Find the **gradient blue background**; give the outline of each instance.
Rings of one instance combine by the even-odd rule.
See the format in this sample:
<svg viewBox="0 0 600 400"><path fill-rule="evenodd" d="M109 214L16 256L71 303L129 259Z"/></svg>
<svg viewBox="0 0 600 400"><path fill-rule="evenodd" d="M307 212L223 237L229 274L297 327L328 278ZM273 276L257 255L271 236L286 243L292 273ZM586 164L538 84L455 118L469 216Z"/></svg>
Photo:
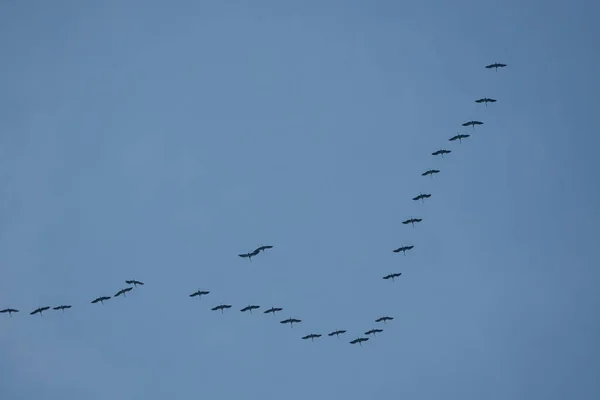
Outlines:
<svg viewBox="0 0 600 400"><path fill-rule="evenodd" d="M131 1L3 1L0 7L0 308L15 307L22 313L0 318L0 400L44 399L375 399L600 399L600 325L597 251L600 195L596 155L600 144L597 125L600 51L597 2L537 1ZM361 347L346 344L385 313L397 317L381 336ZM125 299L110 300L104 306L88 304L96 296L114 294L131 277L147 282ZM486 123L461 145L447 142L472 117ZM311 332L323 333L347 328L349 337L306 342L298 337ZM249 303L285 308L277 317L237 311ZM70 312L28 316L33 307L73 303ZM250 263L235 254L269 243L276 247ZM292 329L276 322L290 315L305 321ZM409 242L416 248L405 257L390 250ZM222 301L235 306L223 315L208 310ZM186 296L201 287L212 293L198 302ZM399 223L412 215L425 219L414 229ZM434 193L425 205L410 200L420 191ZM487 108L472 101L485 95L500 100ZM510 66L497 72L482 67L490 62L505 62ZM428 154L444 146L453 152L442 160ZM396 270L404 273L394 284L380 277ZM419 174L430 167L443 171L431 180Z"/></svg>

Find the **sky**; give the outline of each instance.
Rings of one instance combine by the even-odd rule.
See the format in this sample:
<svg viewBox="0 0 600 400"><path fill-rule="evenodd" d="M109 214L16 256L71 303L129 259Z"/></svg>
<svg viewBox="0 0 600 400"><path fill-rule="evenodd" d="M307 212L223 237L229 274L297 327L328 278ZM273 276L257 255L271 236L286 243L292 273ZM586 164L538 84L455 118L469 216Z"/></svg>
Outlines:
<svg viewBox="0 0 600 400"><path fill-rule="evenodd" d="M597 125L600 53L597 49L599 5L591 1L376 1L338 0L274 1L110 0L99 2L33 0L0 4L0 306L21 309L11 318L0 314L0 398L9 400L210 398L215 399L482 399L600 399L600 328L597 244L600 196L596 157L600 142ZM359 347L347 343L376 325L375 317L393 315L381 334ZM146 282L124 297L93 305L89 301L124 288L126 278ZM284 308L277 316L238 312L249 303ZM302 341L301 335L347 329L346 337ZM266 243L275 247L249 262L236 256ZM74 305L64 313L50 310L41 317L27 314L38 306ZM292 328L277 323L288 316L304 321ZM416 247L404 256L390 251L406 243ZM458 132L472 135L461 144L447 141ZM187 296L200 288L212 292L198 301ZM400 223L413 215L424 220L414 228ZM223 314L209 310L220 302L234 305ZM471 118L485 122L474 130L460 125ZM433 194L424 204L410 200L420 192ZM487 107L473 102L482 96L499 100ZM442 147L453 151L442 159L429 155ZM483 67L497 61L509 66L496 72ZM391 272L403 273L394 283L380 279ZM420 174L431 167L442 171L431 179Z"/></svg>

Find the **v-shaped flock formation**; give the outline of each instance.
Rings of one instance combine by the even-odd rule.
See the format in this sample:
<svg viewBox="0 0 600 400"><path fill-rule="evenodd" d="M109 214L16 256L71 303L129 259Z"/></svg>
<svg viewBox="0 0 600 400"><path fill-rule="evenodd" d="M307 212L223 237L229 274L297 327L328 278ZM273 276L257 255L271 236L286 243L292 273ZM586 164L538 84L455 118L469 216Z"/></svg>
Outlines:
<svg viewBox="0 0 600 400"><path fill-rule="evenodd" d="M139 286L144 286L143 282L136 280L126 280L125 282L128 286L119 290L112 296L100 296L90 301L93 305L99 303L103 305L105 301L122 296L126 298L126 294ZM384 329L369 329L348 343L353 344L359 344L360 346L378 333L382 333ZM70 309L72 305L60 305L56 306L45 306L34 309L29 314L42 316L44 312L50 309L64 311ZM250 261L259 254L275 247L270 245L266 245L257 248L250 252L239 254L240 258L246 258ZM414 228L416 224L422 223L423 218L411 217L402 222L405 226L409 224ZM391 251L405 254L413 249L415 245L403 245ZM475 120L470 120L462 124L463 128L471 126L474 132L476 126L482 126L483 122ZM302 323L301 319L290 317L279 322L283 324L288 324L293 328L294 324ZM458 140L461 144L463 139L468 139L472 135L462 133L447 139L452 142ZM310 333L301 337L301 339L313 341L322 337L322 333ZM218 311L223 312L233 307L229 304L219 304L211 308L212 311ZM411 200L423 202L431 197L431 193L420 193ZM475 103L487 105L498 101L496 99L485 97L474 101ZM0 314L7 314L10 318L14 314L19 313L19 309L11 308L0 309ZM261 307L258 305L250 304L243 307L239 311L251 313ZM203 290L198 290L188 295L192 298L209 295L211 291ZM383 279L393 281L401 276L402 272L394 272L382 277ZM283 311L283 307L271 307L262 313L274 315L279 312ZM439 149L430 154L443 157L451 153L449 149ZM335 330L328 333L327 336L339 338L340 335L346 334L347 330ZM373 321L382 324L395 319L390 316L383 316ZM484 68L497 70L508 65L500 63L493 63ZM436 169L431 169L422 173L422 176L433 176L441 172Z"/></svg>

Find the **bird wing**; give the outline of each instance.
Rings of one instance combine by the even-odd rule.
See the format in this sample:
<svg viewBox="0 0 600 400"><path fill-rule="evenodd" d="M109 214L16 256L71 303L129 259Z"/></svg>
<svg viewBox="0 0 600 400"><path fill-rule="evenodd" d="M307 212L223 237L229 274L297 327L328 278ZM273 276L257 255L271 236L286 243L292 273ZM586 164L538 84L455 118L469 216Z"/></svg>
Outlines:
<svg viewBox="0 0 600 400"><path fill-rule="evenodd" d="M474 102L478 103L482 103L486 100L484 99L479 99Z"/></svg>
<svg viewBox="0 0 600 400"><path fill-rule="evenodd" d="M135 282L132 280L126 280L126 282L125 280L126 284L132 284Z"/></svg>
<svg viewBox="0 0 600 400"><path fill-rule="evenodd" d="M191 294L190 293L189 297L194 297L200 294L197 292L195 292Z"/></svg>
<svg viewBox="0 0 600 400"><path fill-rule="evenodd" d="M404 224L408 224L412 221L409 220L406 220L406 221L401 222Z"/></svg>
<svg viewBox="0 0 600 400"><path fill-rule="evenodd" d="M394 253L399 253L401 250L401 248L399 248L392 250Z"/></svg>
<svg viewBox="0 0 600 400"><path fill-rule="evenodd" d="M238 254L239 257L245 258L249 257L250 254L248 253L244 254Z"/></svg>
<svg viewBox="0 0 600 400"><path fill-rule="evenodd" d="M220 308L220 306L216 306L211 309L211 310L216 311L214 310L219 310Z"/></svg>

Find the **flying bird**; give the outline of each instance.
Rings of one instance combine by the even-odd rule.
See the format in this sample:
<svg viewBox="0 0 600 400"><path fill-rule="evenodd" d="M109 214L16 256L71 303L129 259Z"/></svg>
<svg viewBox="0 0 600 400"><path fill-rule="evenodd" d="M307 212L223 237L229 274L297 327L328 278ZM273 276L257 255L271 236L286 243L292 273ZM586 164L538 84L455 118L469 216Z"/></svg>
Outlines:
<svg viewBox="0 0 600 400"><path fill-rule="evenodd" d="M435 174L440 173L440 170L435 169L432 169L428 170L423 173L422 172L422 176L429 176L427 175L433 176Z"/></svg>
<svg viewBox="0 0 600 400"><path fill-rule="evenodd" d="M274 316L276 312L278 312L282 311L282 308L277 307L273 307L269 309L264 311L264 314L272 313Z"/></svg>
<svg viewBox="0 0 600 400"><path fill-rule="evenodd" d="M7 309L0 310L0 314L8 313L10 317L12 317L12 313L18 313L19 311L20 310L9 308L5 308Z"/></svg>
<svg viewBox="0 0 600 400"><path fill-rule="evenodd" d="M251 315L253 309L257 309L261 307L257 305L250 305L241 309L240 311L243 312L249 311Z"/></svg>
<svg viewBox="0 0 600 400"><path fill-rule="evenodd" d="M113 297L120 297L118 296L123 295L125 297L126 297L126 293L132 290L134 288L132 287L128 287L123 289L122 289L117 292Z"/></svg>
<svg viewBox="0 0 600 400"><path fill-rule="evenodd" d="M431 194L424 194L422 193L420 194L412 199L412 200L416 201L421 200L424 204L424 199L430 198L431 196Z"/></svg>
<svg viewBox="0 0 600 400"><path fill-rule="evenodd" d="M374 321L377 322L382 322L386 323L386 321L390 321L394 319L393 317L385 316L378 318Z"/></svg>
<svg viewBox="0 0 600 400"><path fill-rule="evenodd" d="M199 290L189 295L189 297L199 297L197 298L201 299L201 296L206 295L210 293L209 291L205 291Z"/></svg>
<svg viewBox="0 0 600 400"><path fill-rule="evenodd" d="M401 273L392 273L394 274L390 274L383 277L383 279L388 280L388 279L392 279L393 282L394 280L394 279L401 276L403 274Z"/></svg>
<svg viewBox="0 0 600 400"><path fill-rule="evenodd" d="M451 153L451 150L441 149L436 151L432 153L430 153L434 156L441 155L442 157L443 158L445 154L447 154Z"/></svg>
<svg viewBox="0 0 600 400"><path fill-rule="evenodd" d="M41 317L43 315L41 314L45 311L50 309L50 307L46 306L44 307L40 307L31 312L30 311L30 315L40 314Z"/></svg>
<svg viewBox="0 0 600 400"><path fill-rule="evenodd" d="M131 285L133 284L136 288L139 284L140 286L144 285L144 283L140 281L136 280L125 280L126 284Z"/></svg>
<svg viewBox="0 0 600 400"><path fill-rule="evenodd" d="M497 71L498 68L502 68L507 66L506 64L500 63L493 63L488 65L484 67L488 69L494 68Z"/></svg>
<svg viewBox="0 0 600 400"><path fill-rule="evenodd" d="M69 309L73 306L69 305L59 305L61 306L53 307L53 310L61 310L63 313L65 309Z"/></svg>
<svg viewBox="0 0 600 400"><path fill-rule="evenodd" d="M383 332L383 330L381 329L372 329L364 333L366 335L371 335L375 336L377 332L378 333Z"/></svg>
<svg viewBox="0 0 600 400"><path fill-rule="evenodd" d="M281 324L287 324L289 323L292 328L293 326L293 324L295 323L299 323L303 322L299 319L292 318L288 318L288 319L280 321Z"/></svg>
<svg viewBox="0 0 600 400"><path fill-rule="evenodd" d="M100 302L102 305L104 301L111 299L111 297L109 296L101 296L103 297L99 297L91 301L91 304L94 304Z"/></svg>
<svg viewBox="0 0 600 400"><path fill-rule="evenodd" d="M410 246L403 246L398 248L392 251L395 253L403 252L405 256L406 252L407 251L412 249L415 247L412 245L408 245Z"/></svg>
<svg viewBox="0 0 600 400"><path fill-rule="evenodd" d="M402 222L402 223L406 225L407 224L412 224L414 228L414 224L417 223L421 222L423 220L420 218L411 218L409 219Z"/></svg>
<svg viewBox="0 0 600 400"><path fill-rule="evenodd" d="M339 335L342 334L346 333L346 330L338 330L334 331L328 334L328 336L333 337L331 336L335 336L339 338Z"/></svg>
<svg viewBox="0 0 600 400"><path fill-rule="evenodd" d="M462 139L464 139L470 137L470 135L468 134L459 134L455 136L454 136L449 139L449 141L452 141L459 140L459 143L462 143Z"/></svg>
<svg viewBox="0 0 600 400"><path fill-rule="evenodd" d="M321 334L314 334L314 333L302 337L303 340L310 339L312 340L310 341L314 341L314 338L318 338L322 336Z"/></svg>
<svg viewBox="0 0 600 400"><path fill-rule="evenodd" d="M272 249L274 247L270 245L265 245L267 246L261 246L254 250L253 253L255 252L259 252L263 251L263 252L268 249Z"/></svg>
<svg viewBox="0 0 600 400"><path fill-rule="evenodd" d="M476 125L483 125L484 123L480 121L472 120L470 121L468 121L462 124L462 126L466 127L468 126L472 126L473 128L474 129Z"/></svg>
<svg viewBox="0 0 600 400"><path fill-rule="evenodd" d="M242 254L238 254L238 256L244 258L248 258L251 262L252 257L257 256L255 255L259 254L260 250L257 249L251 252Z"/></svg>
<svg viewBox="0 0 600 400"><path fill-rule="evenodd" d="M487 106L488 103L494 103L498 101L495 99L489 98L485 97L487 98L483 98L476 100L475 101L475 102L480 104L483 103Z"/></svg>
<svg viewBox="0 0 600 400"><path fill-rule="evenodd" d="M231 305L223 304L220 305L216 306L211 309L213 311L215 311L220 310L222 314L224 309L228 309L232 307Z"/></svg>
<svg viewBox="0 0 600 400"><path fill-rule="evenodd" d="M356 344L358 343L362 348L362 342L365 342L369 340L369 338L361 337L358 338L353 340L348 343L352 344Z"/></svg>

